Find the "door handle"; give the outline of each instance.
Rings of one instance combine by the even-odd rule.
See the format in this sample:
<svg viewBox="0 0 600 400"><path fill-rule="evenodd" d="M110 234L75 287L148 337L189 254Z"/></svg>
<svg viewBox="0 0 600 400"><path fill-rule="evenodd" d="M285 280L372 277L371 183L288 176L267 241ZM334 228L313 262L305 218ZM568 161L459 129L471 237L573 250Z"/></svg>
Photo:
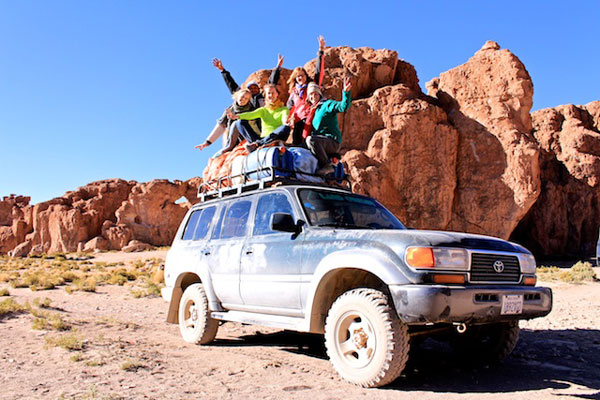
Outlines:
<svg viewBox="0 0 600 400"><path fill-rule="evenodd" d="M211 253L211 249L209 248L204 248L202 251L203 254L206 255L210 255Z"/></svg>
<svg viewBox="0 0 600 400"><path fill-rule="evenodd" d="M251 248L246 248L245 254L246 253L248 255L253 253L253 249Z"/></svg>

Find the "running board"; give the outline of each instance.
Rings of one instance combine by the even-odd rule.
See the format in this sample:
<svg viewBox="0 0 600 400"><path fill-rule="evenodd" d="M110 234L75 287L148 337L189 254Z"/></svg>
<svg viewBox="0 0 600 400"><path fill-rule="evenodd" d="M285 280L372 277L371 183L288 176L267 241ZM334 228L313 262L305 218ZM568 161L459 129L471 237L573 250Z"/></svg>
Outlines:
<svg viewBox="0 0 600 400"><path fill-rule="evenodd" d="M308 332L306 322L304 318L294 317L279 316L239 311L229 311L225 312L212 312L210 317L219 320L229 321L262 326L292 330L302 332Z"/></svg>

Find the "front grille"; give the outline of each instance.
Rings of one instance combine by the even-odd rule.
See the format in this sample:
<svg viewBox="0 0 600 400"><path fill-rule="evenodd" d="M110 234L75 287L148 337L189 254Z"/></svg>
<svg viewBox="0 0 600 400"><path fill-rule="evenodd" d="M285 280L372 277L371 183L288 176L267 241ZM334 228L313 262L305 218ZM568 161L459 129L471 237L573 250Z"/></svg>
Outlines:
<svg viewBox="0 0 600 400"><path fill-rule="evenodd" d="M514 256L484 253L472 253L471 258L470 282L512 282L516 283L520 281L520 270L518 258ZM494 269L494 265L497 261L501 261L504 266L503 272L498 272Z"/></svg>

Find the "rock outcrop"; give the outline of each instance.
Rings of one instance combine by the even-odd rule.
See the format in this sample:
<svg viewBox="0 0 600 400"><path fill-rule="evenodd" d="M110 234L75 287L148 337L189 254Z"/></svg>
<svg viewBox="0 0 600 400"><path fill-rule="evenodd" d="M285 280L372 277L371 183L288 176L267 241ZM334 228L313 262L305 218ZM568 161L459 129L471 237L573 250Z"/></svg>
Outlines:
<svg viewBox="0 0 600 400"><path fill-rule="evenodd" d="M533 96L533 83L525 67L515 55L490 40L464 64L443 73L426 84L428 94L422 93L414 66L398 58L396 51L342 47L326 48L323 92L327 98L341 98L343 76L350 75L352 80L352 108L338 117L343 132L342 159L356 191L378 198L409 226L417 228L457 230L511 238L528 246L538 254L589 253L597 239L600 222L600 101L583 106L564 106L530 113ZM159 180L145 183L117 180L95 182L58 198L31 207L28 197L8 196L0 204L0 253L12 252L19 255L61 251L119 249L137 250L170 244L182 217L193 201L200 180L196 178L187 182ZM282 69L278 86L284 101L288 95L289 69ZM260 70L247 77L264 85L270 76L271 70ZM310 76L315 72L315 59L304 65ZM182 197L189 200L180 204L176 200Z"/></svg>
<svg viewBox="0 0 600 400"><path fill-rule="evenodd" d="M600 224L600 189L598 184L600 176L600 101L596 101L583 106L566 105L537 111L532 114L534 135L541 147L541 171L542 189L539 199L519 224L512 237L540 255L570 255L593 254L598 236L598 228Z"/></svg>
<svg viewBox="0 0 600 400"><path fill-rule="evenodd" d="M445 72L427 84L429 94L436 97L446 112L451 123L459 132L459 141L456 170L457 184L452 209L452 217L447 229L489 234L507 238L538 197L540 188L539 152L537 144L531 135L532 124L529 112L532 106L533 86L530 76L524 66L515 55L506 50L501 50L496 42L487 42L467 63Z"/></svg>
<svg viewBox="0 0 600 400"><path fill-rule="evenodd" d="M10 195L0 202L0 253L9 253L15 256L62 252L104 250L112 249L119 250L135 239L154 246L170 245L182 217L196 198L196 191L200 181L197 177L188 181L175 181L157 180L146 183L116 179L94 182L67 193L64 196L31 206L27 197ZM182 197L187 200L181 203L175 204Z"/></svg>

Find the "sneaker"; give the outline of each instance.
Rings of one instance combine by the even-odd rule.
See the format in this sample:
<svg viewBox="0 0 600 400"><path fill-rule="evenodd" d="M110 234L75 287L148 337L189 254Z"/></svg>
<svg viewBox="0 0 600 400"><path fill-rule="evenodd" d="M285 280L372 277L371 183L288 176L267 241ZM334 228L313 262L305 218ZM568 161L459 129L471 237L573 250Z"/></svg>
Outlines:
<svg viewBox="0 0 600 400"><path fill-rule="evenodd" d="M330 163L321 168L316 171L316 175L326 176L334 173L336 171L335 170L334 166Z"/></svg>

